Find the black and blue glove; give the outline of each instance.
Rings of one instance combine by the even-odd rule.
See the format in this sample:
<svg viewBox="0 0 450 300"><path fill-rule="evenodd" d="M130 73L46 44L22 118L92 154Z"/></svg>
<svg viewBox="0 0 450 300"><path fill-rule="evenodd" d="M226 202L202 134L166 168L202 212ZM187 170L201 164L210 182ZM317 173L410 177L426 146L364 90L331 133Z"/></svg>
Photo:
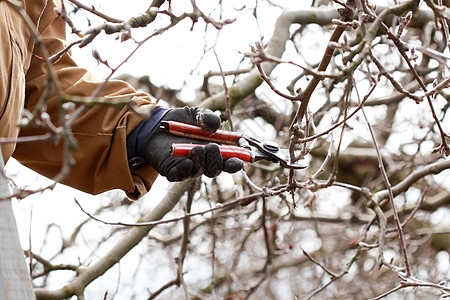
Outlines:
<svg viewBox="0 0 450 300"><path fill-rule="evenodd" d="M223 159L217 144L173 135L160 130L161 121L176 121L193 125L199 126L206 131L213 133L220 127L220 118L211 111L207 109L185 107L165 111L163 116L153 128L139 152L146 162L152 166L158 173L166 177L170 181L181 181L193 177L197 177L203 174L209 177L214 177L219 175L223 171L230 173L236 172L243 168L243 163L240 159L236 158ZM188 157L175 157L171 156L171 146L175 143L205 144L205 147L198 146L193 148L189 153Z"/></svg>

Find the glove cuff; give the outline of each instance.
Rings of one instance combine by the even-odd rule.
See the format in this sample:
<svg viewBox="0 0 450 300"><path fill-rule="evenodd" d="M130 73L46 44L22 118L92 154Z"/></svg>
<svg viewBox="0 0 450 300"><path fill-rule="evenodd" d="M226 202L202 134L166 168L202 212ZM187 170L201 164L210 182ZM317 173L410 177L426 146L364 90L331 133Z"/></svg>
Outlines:
<svg viewBox="0 0 450 300"><path fill-rule="evenodd" d="M150 118L151 119L143 120L127 137L127 143L126 141L127 149L127 156L129 163L129 165L133 165L137 163L141 163L145 162L143 152L145 142L161 119L170 111L170 109L159 107L154 109Z"/></svg>

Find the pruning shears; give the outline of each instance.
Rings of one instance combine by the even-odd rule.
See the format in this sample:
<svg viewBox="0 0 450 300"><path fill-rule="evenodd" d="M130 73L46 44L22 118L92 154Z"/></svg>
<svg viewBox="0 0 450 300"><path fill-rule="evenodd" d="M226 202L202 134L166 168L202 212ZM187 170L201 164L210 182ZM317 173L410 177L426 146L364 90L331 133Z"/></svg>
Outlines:
<svg viewBox="0 0 450 300"><path fill-rule="evenodd" d="M173 121L161 121L160 130L173 135L200 140L218 143L221 154L224 159L235 157L247 162L252 163L261 160L268 160L280 164L282 167L292 169L302 169L307 167L304 165L290 162L289 149L280 149L277 143L270 141L263 142L258 140L243 133L232 132L219 130L213 133L206 131L199 126ZM171 150L171 155L177 157L183 157L187 156L192 148L196 146L204 146L204 145L184 143L173 143ZM251 150L251 146L257 149L255 151Z"/></svg>

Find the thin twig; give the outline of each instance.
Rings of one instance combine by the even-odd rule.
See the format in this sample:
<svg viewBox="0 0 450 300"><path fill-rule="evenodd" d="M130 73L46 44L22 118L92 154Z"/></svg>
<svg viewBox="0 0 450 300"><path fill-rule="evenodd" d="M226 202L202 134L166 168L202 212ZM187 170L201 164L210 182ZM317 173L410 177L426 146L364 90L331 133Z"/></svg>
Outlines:
<svg viewBox="0 0 450 300"><path fill-rule="evenodd" d="M281 185L278 187L270 189L274 192L269 195L267 193L263 192L256 193L243 197L221 204L219 204L215 207L198 212L194 213L188 213L183 216L165 220L154 221L150 222L131 223L123 222L111 222L105 221L87 212L82 206L76 198L74 198L75 203L78 205L82 212L94 220L106 225L121 226L138 227L153 226L170 223L177 222L194 216L205 215L205 214L231 207L243 203L247 203L251 201L254 201L263 196L272 196L276 196L287 191L289 191L293 188L289 185Z"/></svg>
<svg viewBox="0 0 450 300"><path fill-rule="evenodd" d="M88 6L76 0L67 0L70 2L77 6L77 7L85 10L109 22L116 23L121 23L125 22L123 20L112 17L100 12L93 6Z"/></svg>
<svg viewBox="0 0 450 300"><path fill-rule="evenodd" d="M224 91L225 95L226 105L226 111L228 123L229 123L230 131L234 131L232 117L231 113L230 98L228 88L226 82L225 74L224 74L219 58L215 49L216 48L213 48L213 52L216 58L220 72L222 78Z"/></svg>
<svg viewBox="0 0 450 300"><path fill-rule="evenodd" d="M407 252L405 239L402 227L399 219L394 200L394 196L390 182L385 169L383 161L378 144L375 134L365 112L364 108L362 108L361 111L363 115L369 130L372 140L375 149L377 154L378 164L380 170L388 192L390 202L393 210L394 218L398 233L403 254L403 257L405 265L406 272L406 276L410 276L411 272Z"/></svg>

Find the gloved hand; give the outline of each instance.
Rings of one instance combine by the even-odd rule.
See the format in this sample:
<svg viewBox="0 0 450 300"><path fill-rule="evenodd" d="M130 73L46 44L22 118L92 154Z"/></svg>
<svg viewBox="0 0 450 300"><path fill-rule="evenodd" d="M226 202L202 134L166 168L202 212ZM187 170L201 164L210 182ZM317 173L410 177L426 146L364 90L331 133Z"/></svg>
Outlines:
<svg viewBox="0 0 450 300"><path fill-rule="evenodd" d="M145 143L143 153L144 159L159 173L164 176L170 181L180 181L203 174L209 177L214 177L218 175L223 171L230 173L236 172L243 168L243 163L240 159L232 158L224 160L221 155L217 144L173 135L160 130L160 124L162 120L172 121L176 121L198 126L209 132L214 132L220 127L220 118L207 109L193 108L186 107L173 109L166 113L159 123L155 127L148 137ZM181 143L206 144L206 147L194 147L190 152L188 157L174 157L170 155L172 143Z"/></svg>

